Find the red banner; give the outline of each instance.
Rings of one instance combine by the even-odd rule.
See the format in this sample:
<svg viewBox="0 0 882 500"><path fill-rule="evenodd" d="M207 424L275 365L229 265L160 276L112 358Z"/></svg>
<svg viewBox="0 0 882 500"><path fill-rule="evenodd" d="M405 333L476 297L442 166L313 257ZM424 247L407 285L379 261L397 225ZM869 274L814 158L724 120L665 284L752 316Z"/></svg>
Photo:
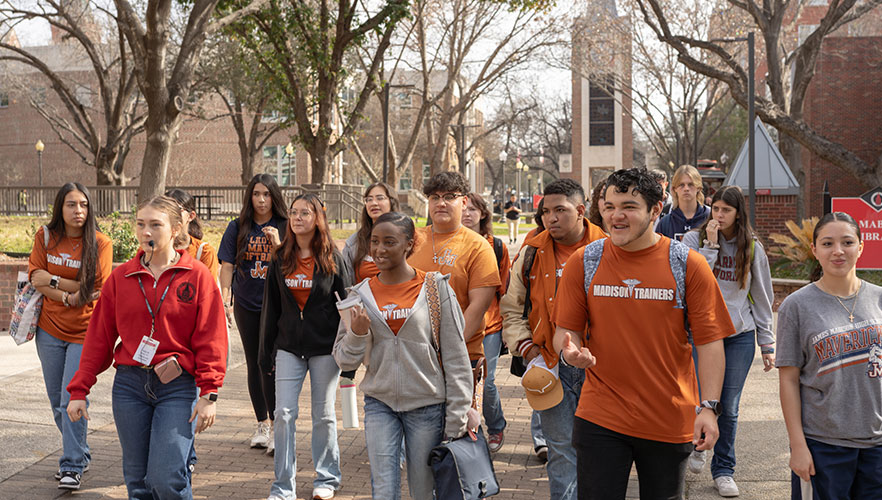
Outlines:
<svg viewBox="0 0 882 500"><path fill-rule="evenodd" d="M862 256L857 262L857 268L863 270L882 270L882 188L877 187L859 197L853 198L832 198L832 211L849 213L858 223L861 231L861 235L864 245Z"/></svg>

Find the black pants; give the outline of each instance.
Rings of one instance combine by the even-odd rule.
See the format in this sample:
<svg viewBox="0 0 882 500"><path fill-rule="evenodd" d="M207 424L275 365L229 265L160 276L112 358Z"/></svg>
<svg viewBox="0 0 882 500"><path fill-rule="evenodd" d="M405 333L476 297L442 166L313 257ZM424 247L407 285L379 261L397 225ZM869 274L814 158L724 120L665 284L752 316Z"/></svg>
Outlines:
<svg viewBox="0 0 882 500"><path fill-rule="evenodd" d="M683 499L686 461L693 448L692 443L668 443L638 438L621 434L576 417L573 430L573 442L577 455L578 500L612 500L625 499L632 462L636 464L641 500L678 500Z"/></svg>
<svg viewBox="0 0 882 500"><path fill-rule="evenodd" d="M272 376L262 373L258 364L260 316L260 311L251 311L241 307L238 303L234 303L234 317L242 342L246 360L248 389L255 415L258 421L263 421L268 418L272 419L275 408L275 383Z"/></svg>

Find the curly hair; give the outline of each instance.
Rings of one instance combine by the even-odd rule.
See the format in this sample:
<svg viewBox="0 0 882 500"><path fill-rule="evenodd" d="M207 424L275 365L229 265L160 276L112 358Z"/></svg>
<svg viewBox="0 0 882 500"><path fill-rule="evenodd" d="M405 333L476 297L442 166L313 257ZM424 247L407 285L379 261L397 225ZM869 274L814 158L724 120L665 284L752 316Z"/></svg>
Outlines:
<svg viewBox="0 0 882 500"><path fill-rule="evenodd" d="M598 204L599 200L601 200L605 194L605 188L607 184L606 178L605 179L597 183L592 192L591 197L589 201L590 205L588 209L588 214L587 218L591 222L599 227L604 228L603 223Z"/></svg>
<svg viewBox="0 0 882 500"><path fill-rule="evenodd" d="M607 198L607 194L610 188L614 187L617 193L630 193L632 190L641 195L647 204L647 210L649 211L663 199L663 192L661 186L647 169L643 167L635 168L616 170L606 179L606 187L603 191L604 198Z"/></svg>
<svg viewBox="0 0 882 500"><path fill-rule="evenodd" d="M457 192L466 195L469 191L468 181L458 172L452 171L445 171L434 175L423 185L423 193L427 196L437 193L452 192Z"/></svg>

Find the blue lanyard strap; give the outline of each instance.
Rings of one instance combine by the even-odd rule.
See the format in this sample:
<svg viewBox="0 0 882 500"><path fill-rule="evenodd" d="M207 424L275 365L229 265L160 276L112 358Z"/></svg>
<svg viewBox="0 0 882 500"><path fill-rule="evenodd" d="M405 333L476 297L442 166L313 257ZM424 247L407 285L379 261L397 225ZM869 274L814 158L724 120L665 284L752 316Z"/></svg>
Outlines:
<svg viewBox="0 0 882 500"><path fill-rule="evenodd" d="M159 312L162 304L171 285L178 271L175 269L158 303L156 313L155 315L147 297L145 289L143 285L142 279L139 275L138 279L140 290L142 291L148 311L152 319L150 337L151 339L155 330L155 324L156 316Z"/></svg>

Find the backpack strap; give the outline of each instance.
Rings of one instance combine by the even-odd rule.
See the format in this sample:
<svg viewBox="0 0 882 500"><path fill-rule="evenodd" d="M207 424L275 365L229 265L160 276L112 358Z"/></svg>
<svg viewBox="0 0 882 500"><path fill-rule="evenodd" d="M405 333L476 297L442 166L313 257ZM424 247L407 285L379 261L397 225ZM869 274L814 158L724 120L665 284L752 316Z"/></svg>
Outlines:
<svg viewBox="0 0 882 500"><path fill-rule="evenodd" d="M522 271L522 276L525 289L525 298L522 319L527 320L532 309L532 305L530 296L531 292L531 287L530 274L535 258L537 248L532 246L527 246L523 255L524 261Z"/></svg>
<svg viewBox="0 0 882 500"><path fill-rule="evenodd" d="M586 297L590 296L590 289L593 278L599 266L603 252L606 238L593 241L585 247L583 259L584 271L584 285ZM590 319L588 323L590 324Z"/></svg>
<svg viewBox="0 0 882 500"><path fill-rule="evenodd" d="M684 325L689 342L692 343L692 333L688 321L688 317L687 304L685 296L685 285L689 247L681 242L671 238L669 256L671 271L676 283L675 296L676 305L673 307L683 310L684 318Z"/></svg>
<svg viewBox="0 0 882 500"><path fill-rule="evenodd" d="M502 240L494 236L493 239L493 247L494 253L496 257L497 267L501 267L501 263L503 256L503 244Z"/></svg>
<svg viewBox="0 0 882 500"><path fill-rule="evenodd" d="M44 235L44 249L48 249L48 247L50 236L48 228L45 224L42 227Z"/></svg>
<svg viewBox="0 0 882 500"><path fill-rule="evenodd" d="M201 262L202 253L203 255L203 250L207 242L202 242L199 246L197 250L196 256L196 260L200 260Z"/></svg>
<svg viewBox="0 0 882 500"><path fill-rule="evenodd" d="M426 295L430 316L430 325L432 333L432 346L436 353L443 374L444 371L440 348L440 322L441 306L436 276L437 272L427 272L424 279L426 291Z"/></svg>

